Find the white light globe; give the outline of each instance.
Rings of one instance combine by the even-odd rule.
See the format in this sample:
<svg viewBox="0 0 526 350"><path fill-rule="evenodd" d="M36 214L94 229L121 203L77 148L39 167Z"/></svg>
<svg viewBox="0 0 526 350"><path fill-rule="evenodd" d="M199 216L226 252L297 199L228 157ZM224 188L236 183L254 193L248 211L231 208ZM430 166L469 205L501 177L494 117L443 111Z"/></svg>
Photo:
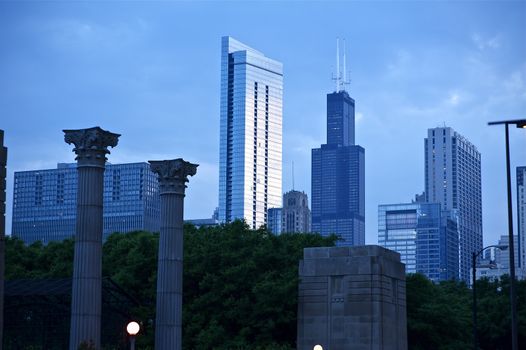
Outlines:
<svg viewBox="0 0 526 350"><path fill-rule="evenodd" d="M315 345L313 349L314 350L323 350L323 347L320 345Z"/></svg>
<svg viewBox="0 0 526 350"><path fill-rule="evenodd" d="M126 328L126 329L129 335L133 336L137 334L139 332L140 328L139 324L137 322L133 321L129 323L128 324Z"/></svg>

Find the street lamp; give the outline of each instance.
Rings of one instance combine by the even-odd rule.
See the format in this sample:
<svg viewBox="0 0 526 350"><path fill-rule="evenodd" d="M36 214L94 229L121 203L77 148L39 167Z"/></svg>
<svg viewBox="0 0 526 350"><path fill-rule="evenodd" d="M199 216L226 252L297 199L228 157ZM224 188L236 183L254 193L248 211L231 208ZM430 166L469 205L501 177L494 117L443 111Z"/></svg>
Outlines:
<svg viewBox="0 0 526 350"><path fill-rule="evenodd" d="M318 344L319 345L315 345L313 349L314 350L323 350L323 347L322 346Z"/></svg>
<svg viewBox="0 0 526 350"><path fill-rule="evenodd" d="M477 343L477 310L476 287L476 260L479 255L487 249L494 247L501 250L504 250L508 248L508 245L493 245L485 247L476 253L472 251L472 293L473 303L472 307L473 327L473 346L474 350L478 350Z"/></svg>
<svg viewBox="0 0 526 350"><path fill-rule="evenodd" d="M130 337L130 348L131 350L135 350L135 337L138 333L140 331L140 327L138 323L134 321L133 321L129 323L128 324L126 328L126 329Z"/></svg>
<svg viewBox="0 0 526 350"><path fill-rule="evenodd" d="M515 267L514 250L513 227L512 201L511 184L510 156L509 147L509 124L514 125L518 128L522 128L526 129L526 119L515 119L517 120L512 120L489 122L488 125L505 125L506 162L507 178L507 191L508 213L508 224L509 246L510 284L511 323L512 339L512 350L518 350L518 333L517 310L515 279Z"/></svg>

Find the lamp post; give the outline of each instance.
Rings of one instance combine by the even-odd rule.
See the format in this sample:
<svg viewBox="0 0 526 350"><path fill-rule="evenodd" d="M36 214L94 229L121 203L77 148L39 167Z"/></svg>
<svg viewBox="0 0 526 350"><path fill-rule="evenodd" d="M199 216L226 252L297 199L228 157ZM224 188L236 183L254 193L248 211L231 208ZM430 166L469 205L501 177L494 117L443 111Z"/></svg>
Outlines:
<svg viewBox="0 0 526 350"><path fill-rule="evenodd" d="M131 350L135 350L135 338L139 331L140 331L140 327L138 323L134 321L133 321L129 323L128 324L126 328L126 329L130 337L130 348Z"/></svg>
<svg viewBox="0 0 526 350"><path fill-rule="evenodd" d="M509 124L515 125L518 128L526 128L526 119L515 119L517 120L512 120L489 122L488 125L505 125L506 162L507 180L507 193L508 215L508 226L509 246L510 284L510 294L511 316L512 346L512 350L518 350L518 328L517 309L515 279L515 264L514 251L513 228L512 200L511 185L510 155L509 146Z"/></svg>
<svg viewBox="0 0 526 350"><path fill-rule="evenodd" d="M494 247L498 249L503 250L507 249L509 247L506 245L493 245L485 247L476 253L472 251L472 272L473 270L472 279L472 293L473 303L472 307L473 327L473 346L474 350L478 350L477 343L477 310L476 287L476 259L481 253L487 249Z"/></svg>

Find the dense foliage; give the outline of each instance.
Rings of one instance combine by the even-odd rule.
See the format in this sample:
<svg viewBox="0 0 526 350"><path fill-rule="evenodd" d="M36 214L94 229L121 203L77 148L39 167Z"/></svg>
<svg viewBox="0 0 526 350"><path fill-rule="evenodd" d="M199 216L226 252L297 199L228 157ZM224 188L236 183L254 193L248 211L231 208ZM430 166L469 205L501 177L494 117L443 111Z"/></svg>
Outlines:
<svg viewBox="0 0 526 350"><path fill-rule="evenodd" d="M297 268L304 247L334 245L335 237L326 238L312 234L286 234L275 237L264 230L252 231L240 221L225 226L197 229L192 226L185 226L184 292L183 327L185 349L288 349L295 348L297 300ZM463 283L452 281L434 285L423 275L407 275L407 299L408 337L410 349L463 349L472 348L471 290ZM114 281L139 304L127 311L142 323L142 330L138 340L138 349L153 349L153 321L155 317L155 297L158 235L145 232L135 232L127 234L112 234L104 244L103 273ZM17 240L8 238L6 242L6 279L72 277L73 242L69 240L44 246L38 243L28 246ZM509 280L505 278L497 282L482 280L477 283L478 304L479 344L481 349L510 349ZM520 344L526 344L526 283L522 280L518 285Z"/></svg>
<svg viewBox="0 0 526 350"><path fill-rule="evenodd" d="M249 229L242 221L223 226L197 229L192 225L185 226L184 257L184 273L183 344L185 349L234 349L238 348L283 349L293 348L295 343L297 302L298 262L302 256L304 247L334 245L336 237L323 237L313 234L286 234L275 236L262 229L254 231ZM153 348L153 325L155 305L158 235L145 232L135 232L126 234L112 234L103 246L103 274L110 277L135 299L140 300L140 305L130 312L142 323L143 330L137 340L139 348ZM6 279L33 278L71 277L73 248L72 240L45 246L38 243L28 246L17 240L8 238L6 242L7 256Z"/></svg>

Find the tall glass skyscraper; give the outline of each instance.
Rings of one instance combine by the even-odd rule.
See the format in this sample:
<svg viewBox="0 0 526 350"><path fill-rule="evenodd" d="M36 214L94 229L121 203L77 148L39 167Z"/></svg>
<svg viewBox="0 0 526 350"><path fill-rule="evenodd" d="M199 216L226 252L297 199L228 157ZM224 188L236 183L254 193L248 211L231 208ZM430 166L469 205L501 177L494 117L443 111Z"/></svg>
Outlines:
<svg viewBox="0 0 526 350"><path fill-rule="evenodd" d="M518 255L516 261L518 260L519 266L524 270L524 274L526 274L526 166L516 167L517 195L517 202L518 240Z"/></svg>
<svg viewBox="0 0 526 350"><path fill-rule="evenodd" d="M435 282L451 279L458 279L459 268L458 249L458 235L456 218L454 214L441 211L440 203L406 203L402 204L378 205L378 243L382 246L400 253L402 262L406 264L406 273L422 273Z"/></svg>
<svg viewBox="0 0 526 350"><path fill-rule="evenodd" d="M311 186L312 194L312 231L324 235L335 234L340 235L342 239L336 245L365 245L365 160L364 149L360 146L355 145L355 102L346 91L342 90L327 95L327 143L318 148L312 150L312 181Z"/></svg>
<svg viewBox="0 0 526 350"><path fill-rule="evenodd" d="M230 37L222 37L220 129L219 209L219 221L228 222L238 219L244 219L251 228L255 229L267 223L267 209L274 207L281 207L282 181L282 103L283 73L282 64L265 56L252 48Z"/></svg>
<svg viewBox="0 0 526 350"><path fill-rule="evenodd" d="M458 215L460 279L469 282L472 252L482 249L482 207L481 184L481 156L476 147L464 137L449 127L440 127L428 130L428 136L425 140L425 192L426 202L441 204L442 210L449 211L457 210Z"/></svg>
<svg viewBox="0 0 526 350"><path fill-rule="evenodd" d="M12 235L30 244L36 241L41 241L45 244L55 240L60 240L73 237L75 233L77 188L78 175L75 162L71 164L59 164L56 169L15 172L12 230ZM104 172L103 217L103 232L104 238L114 232L128 232L136 230L144 230L154 232L159 232L160 199L157 177L151 170L148 163L132 163L128 164L107 164Z"/></svg>

